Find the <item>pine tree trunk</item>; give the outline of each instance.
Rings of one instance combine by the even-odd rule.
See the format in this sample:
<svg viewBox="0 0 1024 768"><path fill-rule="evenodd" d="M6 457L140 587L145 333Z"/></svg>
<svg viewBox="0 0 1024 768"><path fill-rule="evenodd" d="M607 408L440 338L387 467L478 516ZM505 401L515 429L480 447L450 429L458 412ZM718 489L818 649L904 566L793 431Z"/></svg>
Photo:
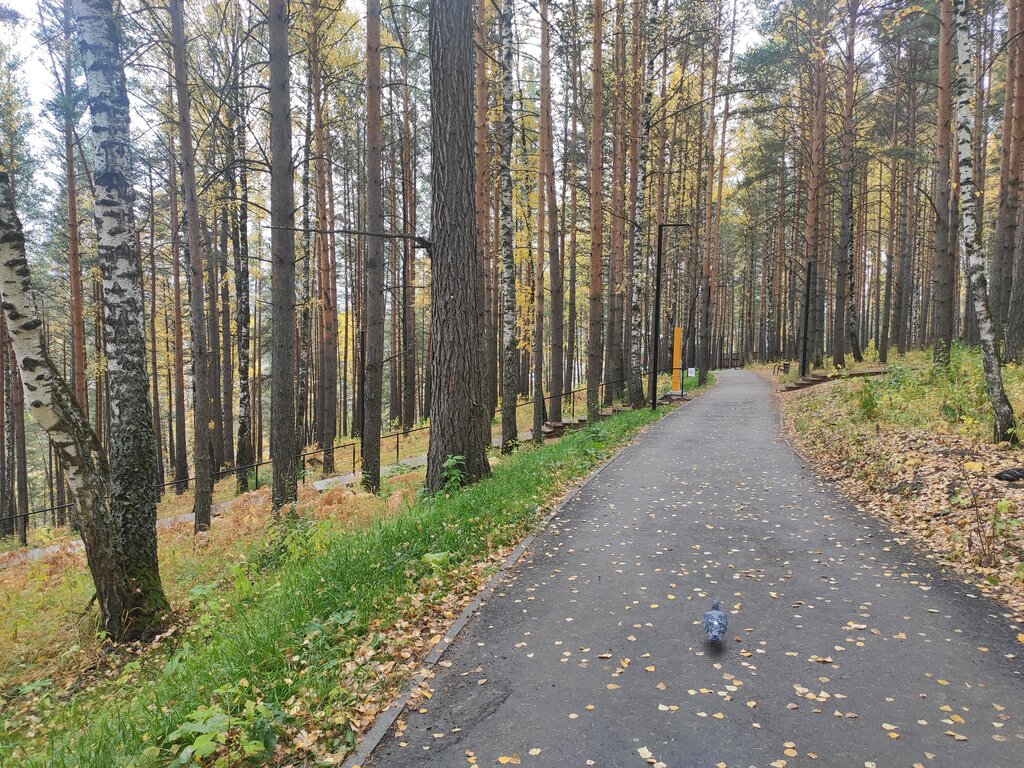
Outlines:
<svg viewBox="0 0 1024 768"><path fill-rule="evenodd" d="M297 441L294 385L296 380L295 347L296 322L295 303L294 171L292 162L288 30L289 17L286 0L270 0L268 11L269 37L269 105L271 117L271 161L270 171L272 315L271 394L271 457L273 469L272 503L276 509L294 503L297 497Z"/></svg>
<svg viewBox="0 0 1024 768"><path fill-rule="evenodd" d="M601 376L602 277L601 273L603 240L602 174L603 170L602 141L603 84L602 69L602 27L603 17L602 0L594 0L594 14L592 44L592 107L589 162L590 245L588 289L588 331L586 384L588 419L595 420L599 409L599 391Z"/></svg>
<svg viewBox="0 0 1024 768"><path fill-rule="evenodd" d="M1018 442L1014 412L1004 390L1000 361L997 350L996 332L989 307L988 289L984 259L980 246L980 235L977 225L976 195L974 183L973 126L970 102L974 71L969 49L969 35L967 25L966 0L952 0L954 37L957 59L954 93L956 107L960 205L960 240L968 263L968 274L977 312L987 390L994 414L994 441L999 442L1006 440Z"/></svg>
<svg viewBox="0 0 1024 768"><path fill-rule="evenodd" d="M172 0L170 5L171 23L171 39L177 100L178 131L181 148L182 183L184 192L187 241L190 270L190 312L193 376L193 421L195 478L193 511L195 532L210 528L213 479L211 466L213 451L209 426L211 421L210 380L204 296L202 251L195 165L195 154L191 120L191 109L186 67L183 7L182 0Z"/></svg>
<svg viewBox="0 0 1024 768"><path fill-rule="evenodd" d="M955 331L954 311L956 264L955 240L951 237L950 214L950 167L951 159L950 136L952 98L951 0L940 0L940 20L938 50L938 87L936 121L936 179L935 210L936 214L933 286L934 305L934 362L944 368L949 362L949 354Z"/></svg>
<svg viewBox="0 0 1024 768"><path fill-rule="evenodd" d="M856 322L849 304L853 297L854 253L853 169L854 135L853 117L856 73L855 49L857 16L859 9L859 0L848 0L847 11L844 92L840 173L840 231L837 258L837 273L832 333L833 363L838 368L845 367L845 349L847 341L851 342L857 361L861 357L856 332L848 334L848 324L851 319L856 330Z"/></svg>
<svg viewBox="0 0 1024 768"><path fill-rule="evenodd" d="M426 484L433 492L442 489L453 477L450 472L454 460L464 484L491 474L486 453L489 440L489 414L480 369L483 349L479 332L484 317L483 266L478 248L474 202L474 76L473 9L471 3L453 3L446 0L431 0L429 8L429 38L431 87L432 159L431 335L433 340L431 358L431 424Z"/></svg>
<svg viewBox="0 0 1024 768"><path fill-rule="evenodd" d="M384 327L383 293L384 289L384 238L371 235L367 241L365 279L365 355L363 399L363 428L361 433L362 467L362 484L368 491L377 491L380 483L380 440L382 421L382 406ZM375 234L384 232L384 218L382 196L382 158L383 142L381 121L380 24L380 0L367 0L367 185L366 190L368 231Z"/></svg>
<svg viewBox="0 0 1024 768"><path fill-rule="evenodd" d="M248 217L249 198L246 141L246 118L238 82L236 77L234 98L235 138L235 158L238 164L239 198L235 223L235 239L237 243L234 269L236 302L235 317L239 390L237 446L235 452L236 488L239 493L250 490L248 477L251 470L248 465L255 463L253 433L250 369L250 307Z"/></svg>

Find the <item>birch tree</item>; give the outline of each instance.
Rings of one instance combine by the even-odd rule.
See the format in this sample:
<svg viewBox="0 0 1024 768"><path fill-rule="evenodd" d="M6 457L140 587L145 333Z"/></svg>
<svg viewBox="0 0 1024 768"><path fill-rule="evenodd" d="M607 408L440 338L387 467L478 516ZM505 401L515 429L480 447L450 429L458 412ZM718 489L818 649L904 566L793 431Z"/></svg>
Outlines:
<svg viewBox="0 0 1024 768"><path fill-rule="evenodd" d="M1018 442L1014 413L1003 386L1001 365L997 349L996 332L989 305L988 285L984 257L981 252L974 173L973 142L973 118L970 101L974 74L967 23L966 0L953 0L953 29L956 54L956 73L954 79L954 92L957 128L958 163L960 180L959 189L959 225L960 241L966 257L968 278L973 294L977 317L988 396L993 409L995 441Z"/></svg>
<svg viewBox="0 0 1024 768"><path fill-rule="evenodd" d="M14 197L9 174L0 169L0 303L21 376L29 411L48 436L75 502L77 524L84 545L87 563L95 585L102 626L113 638L133 637L148 628L136 619L133 610L136 600L132 581L124 565L117 521L109 499L110 475L107 458L90 423L49 354L41 320L34 298L22 227L14 206Z"/></svg>
<svg viewBox="0 0 1024 768"><path fill-rule="evenodd" d="M122 55L121 32L110 0L77 0L76 11L93 140L96 150L94 219L104 291L104 311L110 415L109 452L110 468L110 512L116 522L119 535L118 555L130 586L126 610L116 626L126 634L142 634L157 626L169 607L159 579L156 528L156 450L149 399L140 254L135 243L129 105Z"/></svg>
<svg viewBox="0 0 1024 768"><path fill-rule="evenodd" d="M501 420L502 426L501 449L504 454L513 450L518 438L516 415L519 358L516 322L514 239L514 228L512 200L511 150L514 139L514 84L513 75L514 59L512 26L513 8L512 0L504 0L499 20L502 82L502 101L499 160L500 206L500 246L502 269L502 361L501 384Z"/></svg>

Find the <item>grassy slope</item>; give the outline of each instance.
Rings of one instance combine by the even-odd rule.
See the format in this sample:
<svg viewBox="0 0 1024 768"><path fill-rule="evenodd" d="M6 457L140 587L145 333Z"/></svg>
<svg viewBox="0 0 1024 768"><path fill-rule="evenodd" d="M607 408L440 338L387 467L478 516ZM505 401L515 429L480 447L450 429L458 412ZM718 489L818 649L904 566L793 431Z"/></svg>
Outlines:
<svg viewBox="0 0 1024 768"><path fill-rule="evenodd" d="M469 594L485 575L479 563L495 558L537 522L539 505L593 468L638 429L664 412L628 411L542 447L523 450L497 466L492 478L451 496L422 499L393 518L344 534L322 524L296 524L259 552L248 570L235 568L233 586L194 595L206 608L172 652L155 653L147 660L127 667L119 679L64 703L39 702L40 725L35 730L9 729L0 750L3 764L90 765L166 764L182 746L209 741L215 757L237 762L248 750L265 760L269 751L306 750L312 755L342 754L389 694L407 675L419 651L429 645L421 635L454 613L459 596ZM192 733L172 735L184 724L191 724Z"/></svg>

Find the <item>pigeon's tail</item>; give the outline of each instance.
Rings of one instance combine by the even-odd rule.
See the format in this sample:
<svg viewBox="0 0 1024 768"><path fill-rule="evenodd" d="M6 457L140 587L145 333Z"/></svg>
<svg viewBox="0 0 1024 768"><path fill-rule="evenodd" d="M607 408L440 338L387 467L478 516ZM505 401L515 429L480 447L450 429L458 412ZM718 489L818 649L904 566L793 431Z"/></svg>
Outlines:
<svg viewBox="0 0 1024 768"><path fill-rule="evenodd" d="M711 610L716 610L714 611L720 610L720 603L718 600L714 600L712 604Z"/></svg>

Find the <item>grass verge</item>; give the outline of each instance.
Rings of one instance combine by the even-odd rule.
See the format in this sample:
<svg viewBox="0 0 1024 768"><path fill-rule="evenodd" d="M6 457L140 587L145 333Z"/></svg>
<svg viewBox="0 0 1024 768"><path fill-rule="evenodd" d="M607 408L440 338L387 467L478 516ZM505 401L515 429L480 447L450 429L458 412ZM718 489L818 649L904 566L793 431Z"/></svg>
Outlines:
<svg viewBox="0 0 1024 768"><path fill-rule="evenodd" d="M302 758L313 764L338 764L376 714L407 679L436 636L482 583L504 552L536 524L542 506L576 480L584 476L634 434L666 411L625 411L545 446L526 448L496 465L492 478L450 495L421 498L393 517L352 532L342 532L320 521L281 521L269 543L254 548L249 560L231 569L228 580L192 590L196 618L187 630L163 641L164 647L122 667L119 676L85 693L65 698L29 690L35 720L31 727L4 727L0 761L3 765L98 766L271 763Z"/></svg>

